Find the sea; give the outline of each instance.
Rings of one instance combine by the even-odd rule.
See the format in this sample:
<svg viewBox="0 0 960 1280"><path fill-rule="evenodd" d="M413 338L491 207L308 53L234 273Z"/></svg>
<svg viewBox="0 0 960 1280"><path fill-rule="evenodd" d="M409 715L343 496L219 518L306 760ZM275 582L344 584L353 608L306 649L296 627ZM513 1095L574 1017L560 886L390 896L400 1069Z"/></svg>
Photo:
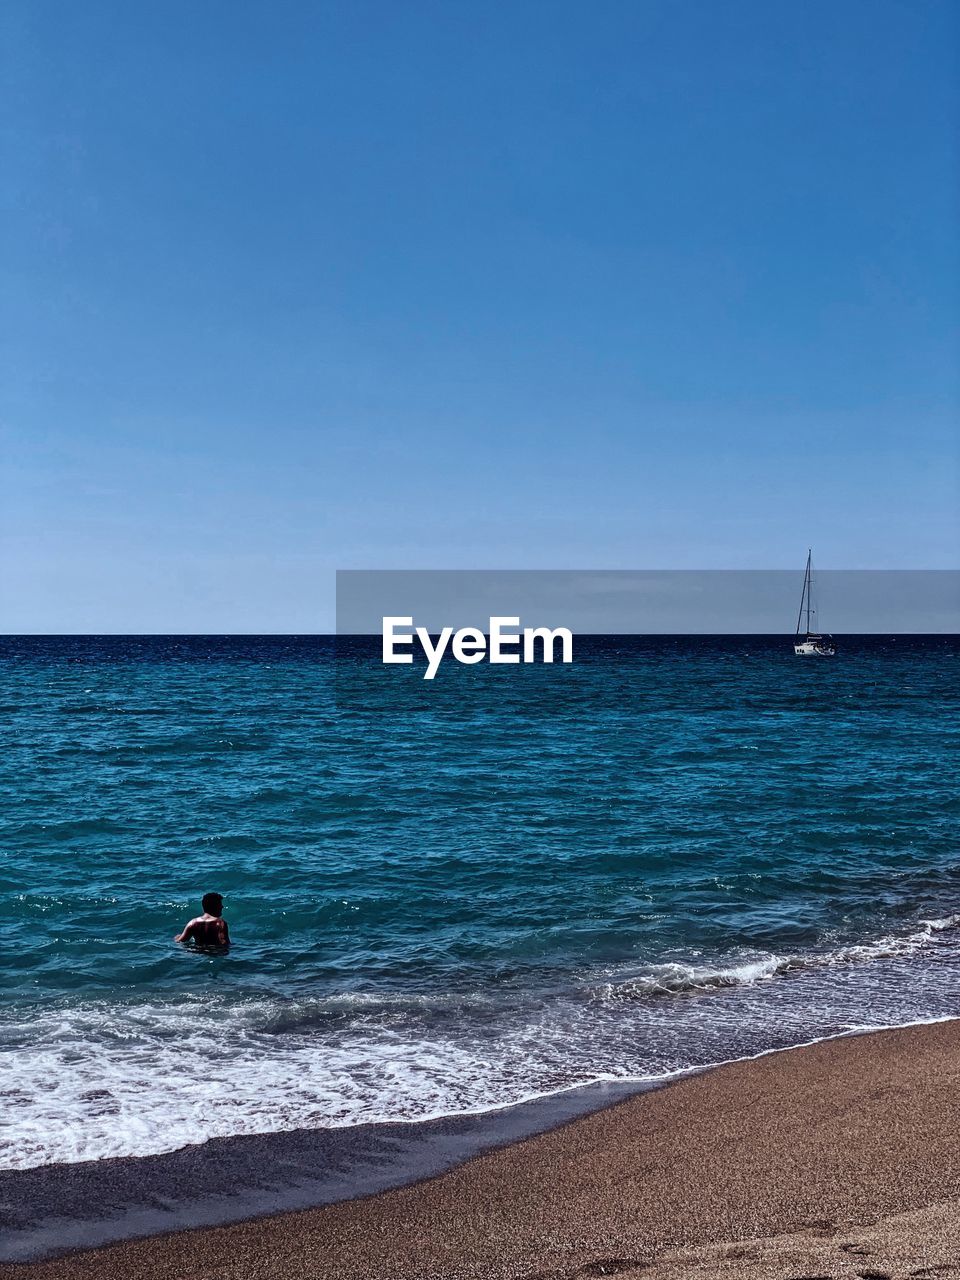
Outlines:
<svg viewBox="0 0 960 1280"><path fill-rule="evenodd" d="M445 666L427 683L418 668L382 667L375 641L319 636L0 637L0 980L0 1167L11 1169L167 1152L212 1138L480 1113L598 1082L664 1083L686 1071L857 1030L960 1016L959 638L843 635L834 659L798 659L785 636L576 637L571 665ZM209 889L222 893L233 944L227 953L201 953L172 941Z"/></svg>

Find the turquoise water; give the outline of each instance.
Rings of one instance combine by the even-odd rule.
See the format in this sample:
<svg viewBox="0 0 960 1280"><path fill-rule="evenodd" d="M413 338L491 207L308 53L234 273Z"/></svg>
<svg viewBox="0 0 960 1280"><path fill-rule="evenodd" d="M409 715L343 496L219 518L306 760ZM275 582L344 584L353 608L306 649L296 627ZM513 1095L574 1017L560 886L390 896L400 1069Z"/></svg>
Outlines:
<svg viewBox="0 0 960 1280"><path fill-rule="evenodd" d="M644 1079L856 1028L960 1013L960 859L955 781L960 701L956 637L845 638L834 661L797 660L786 638L579 638L572 667L445 667L430 686L409 668L382 668L363 645L322 638L185 638L7 638L0 640L2 843L0 918L4 996L0 1024L4 1102L0 1163L7 1167L168 1150L209 1136L478 1110L601 1078ZM171 942L208 888L223 892L234 945L227 956L198 955Z"/></svg>

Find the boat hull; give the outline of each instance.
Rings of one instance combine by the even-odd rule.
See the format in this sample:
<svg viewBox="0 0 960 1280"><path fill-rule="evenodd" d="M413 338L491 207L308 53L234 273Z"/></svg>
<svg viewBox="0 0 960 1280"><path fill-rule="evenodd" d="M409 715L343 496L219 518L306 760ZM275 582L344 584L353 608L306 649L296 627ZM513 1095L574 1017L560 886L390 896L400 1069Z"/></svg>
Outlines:
<svg viewBox="0 0 960 1280"><path fill-rule="evenodd" d="M795 644L794 651L797 656L808 656L823 657L834 656L836 652L834 648L821 642L803 641Z"/></svg>

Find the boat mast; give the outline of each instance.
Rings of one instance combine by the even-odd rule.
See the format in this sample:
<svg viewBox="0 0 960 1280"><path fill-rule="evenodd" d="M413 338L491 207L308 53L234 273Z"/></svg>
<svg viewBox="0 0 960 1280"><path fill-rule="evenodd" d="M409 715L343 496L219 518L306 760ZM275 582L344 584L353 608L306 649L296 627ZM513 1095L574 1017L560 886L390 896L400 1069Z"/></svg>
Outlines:
<svg viewBox="0 0 960 1280"><path fill-rule="evenodd" d="M808 635L810 630L810 586L811 564L811 549L808 549L808 558L805 570L804 581L796 630L796 634L800 635L800 626L803 616L805 602L806 604L806 617L807 625L806 630Z"/></svg>
<svg viewBox="0 0 960 1280"><path fill-rule="evenodd" d="M806 571L806 580L807 592L806 590L807 605L806 631L809 636L810 632L811 598L812 591L811 572L811 565L812 549L808 549L808 557Z"/></svg>

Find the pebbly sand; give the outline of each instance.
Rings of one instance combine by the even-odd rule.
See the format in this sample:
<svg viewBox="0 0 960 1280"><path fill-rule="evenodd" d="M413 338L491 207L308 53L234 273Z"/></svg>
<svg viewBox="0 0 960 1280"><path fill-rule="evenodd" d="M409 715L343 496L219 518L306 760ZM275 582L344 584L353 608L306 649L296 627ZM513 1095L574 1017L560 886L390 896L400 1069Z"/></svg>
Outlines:
<svg viewBox="0 0 960 1280"><path fill-rule="evenodd" d="M135 1241L35 1264L0 1266L2 1280L96 1280L201 1277L337 1280L579 1280L610 1275L623 1280L816 1280L823 1277L960 1278L960 1022L954 1021L834 1040L717 1069L573 1121L563 1127L482 1156L429 1181L329 1207Z"/></svg>

